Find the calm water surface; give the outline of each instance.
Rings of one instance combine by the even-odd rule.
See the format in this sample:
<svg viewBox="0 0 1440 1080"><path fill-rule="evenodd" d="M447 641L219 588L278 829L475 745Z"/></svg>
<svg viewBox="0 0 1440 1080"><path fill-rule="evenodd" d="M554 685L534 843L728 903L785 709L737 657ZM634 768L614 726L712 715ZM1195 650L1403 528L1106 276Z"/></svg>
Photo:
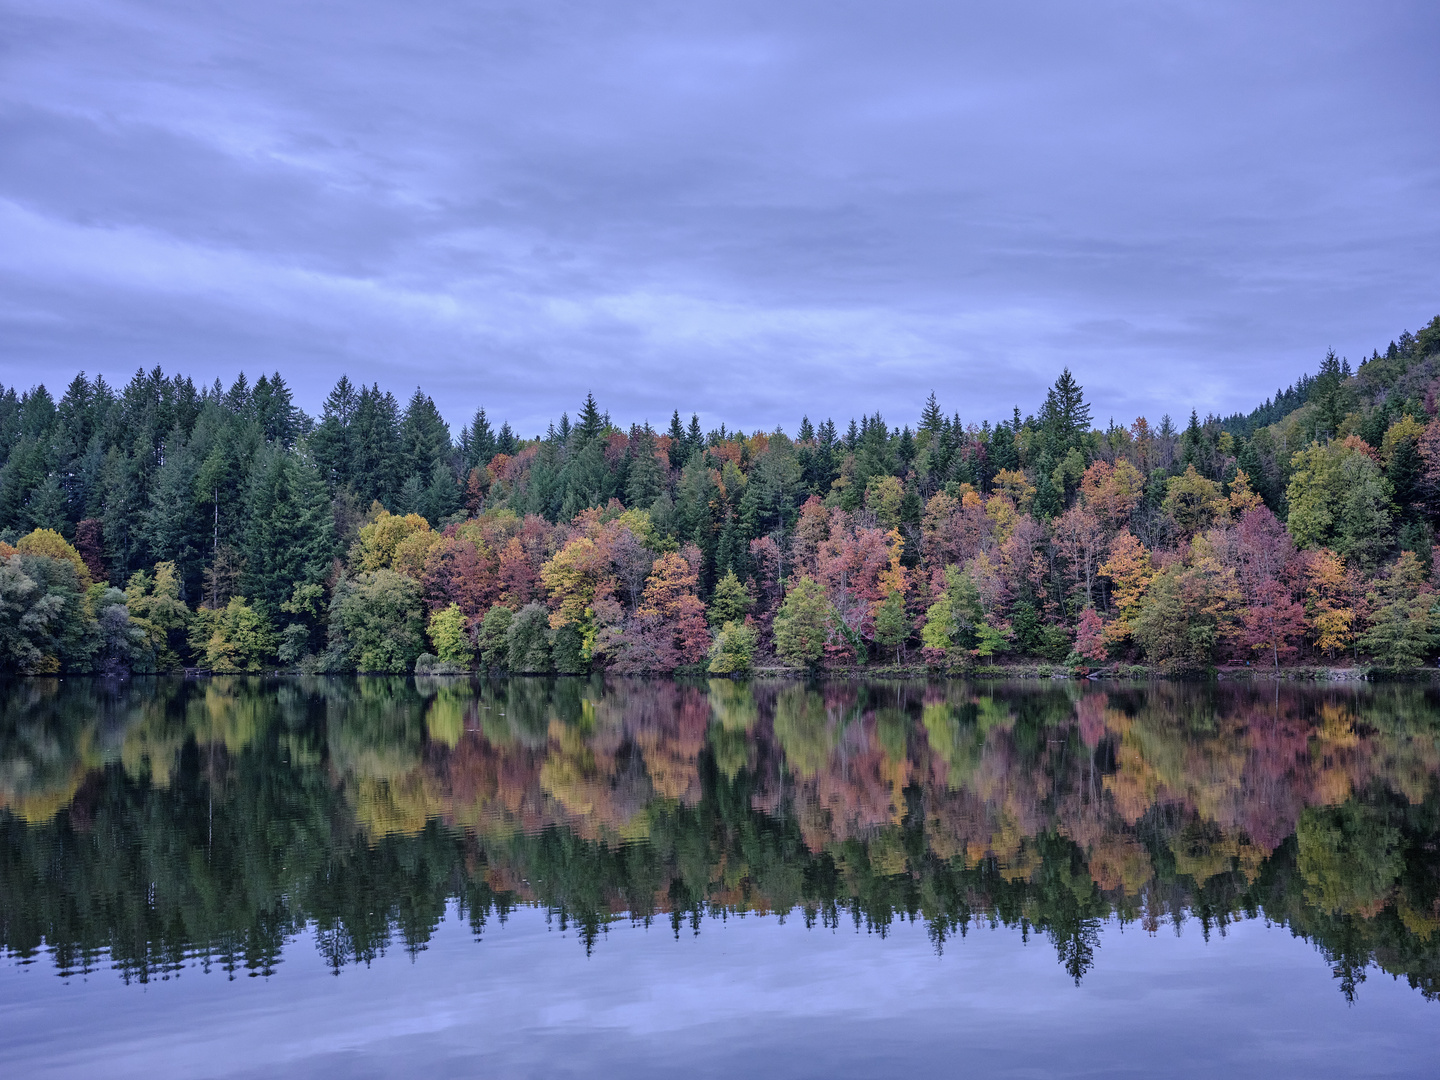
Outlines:
<svg viewBox="0 0 1440 1080"><path fill-rule="evenodd" d="M829 684L571 680L217 679L202 682L30 680L0 687L0 1057L12 1076L839 1076L1435 1076L1440 1063L1440 700L1426 688L849 682Z"/></svg>

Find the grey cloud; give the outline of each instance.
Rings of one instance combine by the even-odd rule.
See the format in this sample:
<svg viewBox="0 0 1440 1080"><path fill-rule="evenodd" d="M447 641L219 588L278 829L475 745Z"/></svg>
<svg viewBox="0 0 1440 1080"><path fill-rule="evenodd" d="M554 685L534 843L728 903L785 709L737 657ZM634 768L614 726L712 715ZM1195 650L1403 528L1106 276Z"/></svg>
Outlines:
<svg viewBox="0 0 1440 1080"><path fill-rule="evenodd" d="M422 383L456 422L480 404L531 431L593 389L618 420L665 418L675 406L747 428L876 410L909 421L930 388L968 420L1033 406L1063 364L1078 372L1100 417L1248 408L1316 362L1328 345L1355 358L1440 310L1440 162L1434 139L1438 79L1427 49L1440 23L1432 5L1022 4L697 4L253 3L223 7L140 0L0 0L9 35L0 54L0 380L61 382L79 368L116 378L155 362L205 378L281 368L312 410L341 371L398 391Z"/></svg>

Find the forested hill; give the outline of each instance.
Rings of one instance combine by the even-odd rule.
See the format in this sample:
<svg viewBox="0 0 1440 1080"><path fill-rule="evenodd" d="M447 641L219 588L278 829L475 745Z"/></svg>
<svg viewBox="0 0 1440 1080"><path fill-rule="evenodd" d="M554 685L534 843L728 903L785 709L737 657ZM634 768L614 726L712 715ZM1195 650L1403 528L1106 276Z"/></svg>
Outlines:
<svg viewBox="0 0 1440 1080"><path fill-rule="evenodd" d="M1377 349L1360 362L1358 380L1347 358L1339 359L1331 349L1315 375L1304 374L1288 388L1277 390L1275 396L1247 414L1233 414L1222 421L1223 429L1237 436L1249 436L1262 427L1278 423L1309 403L1313 396L1338 403L1342 417L1352 411L1366 412L1383 405L1382 415L1372 417L1372 426L1408 410L1418 416L1437 371L1433 359L1440 350L1440 316L1415 335L1406 330L1382 353Z"/></svg>
<svg viewBox="0 0 1440 1080"><path fill-rule="evenodd" d="M187 666L251 670L280 664L330 670L464 669L656 671L709 664L718 673L774 661L800 667L916 659L950 669L1010 656L1089 665L1146 660L1181 665L1370 656L1390 665L1418 663L1436 646L1430 550L1440 504L1440 428L1435 419L1440 317L1351 369L1336 356L1247 416L1094 428L1082 388L1066 370L1031 415L980 422L946 413L933 393L914 422L802 420L795 433L709 430L675 412L667 429L615 426L592 397L532 440L478 412L456 437L421 390L402 405L389 391L339 381L316 419L297 409L280 374L200 389L188 378L141 371L122 389L77 376L58 402L44 386L0 392L0 668L24 672Z"/></svg>

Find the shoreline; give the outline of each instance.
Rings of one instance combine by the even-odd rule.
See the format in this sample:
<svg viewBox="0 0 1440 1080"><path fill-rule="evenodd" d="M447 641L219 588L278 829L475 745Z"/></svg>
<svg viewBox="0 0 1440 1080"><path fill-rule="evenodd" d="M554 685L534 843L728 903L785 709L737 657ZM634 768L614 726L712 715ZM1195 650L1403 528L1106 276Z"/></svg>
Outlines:
<svg viewBox="0 0 1440 1080"><path fill-rule="evenodd" d="M308 671L296 668L269 668L253 671L189 668L155 672L79 672L36 674L5 673L0 680L89 679L124 681L139 678L204 679L218 677L373 677L434 679L589 678L594 675L647 679L721 679L740 682L749 679L792 679L801 681L878 680L1059 681L1096 683L1161 681L1178 682L1298 682L1321 683L1440 682L1440 666L1396 669L1372 665L1339 667L1300 665L1279 668L1224 666L1178 669L1155 665L1115 665L1087 670L1039 662L940 669L921 664L834 667L810 671L776 665L758 666L746 673L714 674L701 670L635 673L619 676L604 670L588 673L483 671L479 670L422 672L384 671Z"/></svg>

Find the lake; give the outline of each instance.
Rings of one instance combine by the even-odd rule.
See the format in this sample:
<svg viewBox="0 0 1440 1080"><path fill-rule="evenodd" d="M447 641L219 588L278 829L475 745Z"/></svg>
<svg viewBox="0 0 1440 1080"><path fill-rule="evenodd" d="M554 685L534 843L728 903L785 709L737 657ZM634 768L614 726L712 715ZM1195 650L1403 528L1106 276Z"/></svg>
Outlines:
<svg viewBox="0 0 1440 1080"><path fill-rule="evenodd" d="M1410 685L705 681L593 679L253 678L16 681L0 685L0 1047L7 1075L28 1077L591 1076L1421 1076L1440 1065L1440 693Z"/></svg>

